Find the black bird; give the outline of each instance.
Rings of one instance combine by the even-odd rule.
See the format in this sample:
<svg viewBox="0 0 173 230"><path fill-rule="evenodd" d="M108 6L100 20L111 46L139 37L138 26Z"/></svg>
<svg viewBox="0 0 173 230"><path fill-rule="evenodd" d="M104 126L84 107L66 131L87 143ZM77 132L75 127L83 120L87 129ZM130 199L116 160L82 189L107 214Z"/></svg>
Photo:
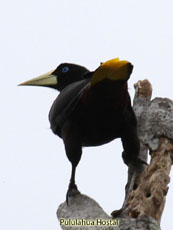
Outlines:
<svg viewBox="0 0 173 230"><path fill-rule="evenodd" d="M81 158L83 146L98 146L109 142L117 138L121 138L124 150L122 155L124 161L127 165L130 163L136 165L141 162L138 158L140 146L139 140L137 134L137 123L135 115L131 105L130 97L128 92L127 81L129 78L133 68L132 64L127 61L121 61L117 58L101 64L95 71L91 72L84 67L78 65L66 63L60 65L54 70L37 78L35 78L19 85L30 85L51 87L60 91L59 95L54 102L49 113L49 119L52 131L57 135L63 139L66 153L67 156L72 165L72 170L71 177L66 199L68 200L68 195L73 194L78 191L75 182L75 174L76 168Z"/></svg>

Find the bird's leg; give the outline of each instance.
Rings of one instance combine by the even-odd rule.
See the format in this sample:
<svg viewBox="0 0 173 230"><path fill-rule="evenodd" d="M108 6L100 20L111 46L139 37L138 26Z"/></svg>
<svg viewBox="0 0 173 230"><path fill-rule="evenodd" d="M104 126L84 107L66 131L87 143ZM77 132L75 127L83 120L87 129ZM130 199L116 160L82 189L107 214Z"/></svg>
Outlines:
<svg viewBox="0 0 173 230"><path fill-rule="evenodd" d="M128 200L129 195L134 188L138 185L135 184L135 180L140 174L144 169L146 165L146 162L139 158L140 148L140 143L137 135L137 131L136 127L130 124L126 124L125 128L122 133L123 133L121 137L122 142L124 150L122 154L122 155L124 162L128 167L128 178L127 183L125 187L125 199L122 207L120 210L116 210L112 212L112 216L114 217L121 216L123 212L125 207Z"/></svg>
<svg viewBox="0 0 173 230"><path fill-rule="evenodd" d="M122 143L124 150L122 155L125 165L126 163L129 167L130 164L134 166L135 167L138 172L138 168L140 172L140 166L141 168L143 164L146 164L146 162L141 159L140 158L140 143L137 132L137 120L134 112L131 106L129 106L125 112L124 115L124 121L122 125L121 133L121 137Z"/></svg>
<svg viewBox="0 0 173 230"><path fill-rule="evenodd" d="M62 137L64 142L66 153L67 156L72 165L72 169L70 181L68 189L66 196L66 201L68 205L68 198L78 193L80 193L79 192L75 183L75 176L76 168L81 158L82 152L81 142L80 138L80 134L76 126L74 126L73 122L67 121L66 121L63 126L62 129Z"/></svg>
<svg viewBox="0 0 173 230"><path fill-rule="evenodd" d="M76 166L72 165L72 169L70 181L68 190L75 190L73 189L77 190L77 187L75 183L75 178Z"/></svg>
<svg viewBox="0 0 173 230"><path fill-rule="evenodd" d="M124 149L122 156L125 164L127 164L129 168L128 179L126 186L126 196L129 191L129 187L131 184L132 178L134 173L139 174L143 171L143 166L145 162L144 162L139 158L140 148L140 143L137 135L137 131L135 127L129 125L124 133L122 137L122 142Z"/></svg>
<svg viewBox="0 0 173 230"><path fill-rule="evenodd" d="M70 181L66 195L66 201L67 205L69 205L68 198L80 193L77 188L77 185L75 183L75 178L76 166L72 165L72 169Z"/></svg>

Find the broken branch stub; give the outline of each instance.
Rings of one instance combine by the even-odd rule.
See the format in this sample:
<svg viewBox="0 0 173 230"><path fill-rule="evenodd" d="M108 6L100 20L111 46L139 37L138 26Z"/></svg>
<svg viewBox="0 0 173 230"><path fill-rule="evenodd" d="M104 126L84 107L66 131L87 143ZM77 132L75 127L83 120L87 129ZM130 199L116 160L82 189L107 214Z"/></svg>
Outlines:
<svg viewBox="0 0 173 230"><path fill-rule="evenodd" d="M156 98L150 102L148 100L151 96L151 94L146 92L145 89L151 91L151 87L149 87L147 80L142 81L138 81L135 85L136 92L134 100L134 110L136 114L138 121L138 133L141 144L141 148L140 155L144 160L147 148L149 148L151 156L151 160L150 164L149 164L138 178L135 178L135 182L136 186L134 188L130 193L126 202L126 209L128 209L128 216L136 218L143 215L151 216L155 219L160 223L162 213L164 208L166 195L168 190L168 184L170 180L169 175L173 161L173 101L169 99L165 98Z"/></svg>

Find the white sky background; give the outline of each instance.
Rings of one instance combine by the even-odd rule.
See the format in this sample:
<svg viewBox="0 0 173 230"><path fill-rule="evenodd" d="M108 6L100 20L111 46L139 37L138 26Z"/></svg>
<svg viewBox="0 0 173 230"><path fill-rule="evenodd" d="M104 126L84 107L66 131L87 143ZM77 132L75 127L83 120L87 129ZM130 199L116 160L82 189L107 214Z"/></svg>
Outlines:
<svg viewBox="0 0 173 230"><path fill-rule="evenodd" d="M98 0L89 0L85 1L79 0L48 0L17 0L13 1L7 0L1 2L0 11L1 34L0 39L0 99L1 109L0 132L0 229L7 230L54 230L60 228L56 217L56 211L59 204L64 201L71 171L71 166L66 157L62 141L51 132L47 116L51 105L58 93L54 90L38 87L17 87L17 84L54 68L62 62L71 62L81 64L93 71L102 62L115 57L131 61L135 67L129 83L129 90L132 98L134 94L133 84L138 80L148 78L153 86L153 97L167 97L172 98L173 76L173 13L173 5L172 1L147 0L143 1L135 0ZM124 196L124 188L126 181L127 168L123 163L121 157L122 147L119 139L107 145L94 148L85 148L81 161L77 169L76 181L80 191L95 198L108 213L121 207ZM163 229L172 230L172 220L173 184L171 184L161 225Z"/></svg>

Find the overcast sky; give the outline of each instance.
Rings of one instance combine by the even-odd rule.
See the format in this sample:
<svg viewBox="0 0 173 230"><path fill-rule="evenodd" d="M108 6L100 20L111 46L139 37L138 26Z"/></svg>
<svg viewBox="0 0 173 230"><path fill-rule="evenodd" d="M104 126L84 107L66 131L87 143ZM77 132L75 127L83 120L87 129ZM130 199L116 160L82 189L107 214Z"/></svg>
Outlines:
<svg viewBox="0 0 173 230"><path fill-rule="evenodd" d="M143 1L135 0L85 0L48 0L7 0L1 2L0 11L1 34L0 39L0 77L1 81L0 88L1 107L0 134L0 229L7 230L55 230L60 228L56 216L56 211L58 207L64 200L69 181L71 166L66 157L62 141L51 132L48 120L48 113L52 103L58 94L55 90L38 87L17 87L17 84L46 72L54 68L62 62L69 62L81 64L92 70L98 67L100 63L115 57L128 60L134 64L134 70L129 83L129 92L133 98L134 92L133 84L138 80L148 78L153 85L153 96L173 98L173 63L173 4L171 0L147 0ZM109 215L113 210L121 207L124 197L124 188L127 177L127 168L123 163L121 157L122 148L120 140L116 140L106 145L95 148L85 148L81 161L77 169L76 181L80 191L96 199ZM173 184L170 184L170 189L167 197L167 201L161 225L163 229L172 230L172 218Z"/></svg>

